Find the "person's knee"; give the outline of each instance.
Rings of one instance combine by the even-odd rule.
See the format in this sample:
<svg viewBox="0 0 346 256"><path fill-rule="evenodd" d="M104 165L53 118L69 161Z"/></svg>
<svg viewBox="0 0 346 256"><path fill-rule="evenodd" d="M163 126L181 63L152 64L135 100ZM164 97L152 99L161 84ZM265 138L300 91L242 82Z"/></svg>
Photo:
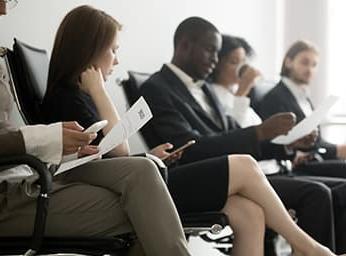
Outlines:
<svg viewBox="0 0 346 256"><path fill-rule="evenodd" d="M132 173L134 177L143 181L150 181L152 182L158 179L161 179L161 176L157 167L153 161L149 159L142 157L136 157L135 159L134 157L133 168L133 173Z"/></svg>
<svg viewBox="0 0 346 256"><path fill-rule="evenodd" d="M260 169L256 160L250 155L243 154L241 155L230 155L228 156L230 169L234 171L239 171L245 177L250 178L254 178L254 176L258 176L258 178L265 178L265 176L261 169Z"/></svg>

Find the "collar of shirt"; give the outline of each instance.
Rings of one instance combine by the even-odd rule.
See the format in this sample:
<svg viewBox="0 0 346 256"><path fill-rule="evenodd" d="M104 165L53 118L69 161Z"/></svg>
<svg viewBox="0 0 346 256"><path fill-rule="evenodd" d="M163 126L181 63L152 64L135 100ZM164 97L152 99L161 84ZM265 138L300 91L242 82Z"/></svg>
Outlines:
<svg viewBox="0 0 346 256"><path fill-rule="evenodd" d="M307 92L306 85L300 86L295 83L290 79L286 78L288 77L283 77L283 81L286 86L291 92L296 100L301 109L306 116L309 116L312 112L313 109L312 108L311 102L309 100L309 93Z"/></svg>
<svg viewBox="0 0 346 256"><path fill-rule="evenodd" d="M203 86L204 82L204 80L201 80L195 81L187 74L173 63L168 63L166 64L177 77L190 89L198 88L199 89Z"/></svg>
<svg viewBox="0 0 346 256"><path fill-rule="evenodd" d="M299 85L290 79L286 77L283 77L282 80L283 82L286 86L291 92L294 96L295 98L300 99L304 99L309 98L310 94L308 90L307 85Z"/></svg>

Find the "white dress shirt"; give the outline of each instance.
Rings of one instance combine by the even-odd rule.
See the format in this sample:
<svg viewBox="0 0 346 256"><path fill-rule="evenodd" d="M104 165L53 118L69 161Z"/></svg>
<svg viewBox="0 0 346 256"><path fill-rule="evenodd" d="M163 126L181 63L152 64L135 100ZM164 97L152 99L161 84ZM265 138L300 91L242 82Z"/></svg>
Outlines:
<svg viewBox="0 0 346 256"><path fill-rule="evenodd" d="M223 86L218 84L213 84L215 92L224 109L225 113L230 116L234 118L240 126L241 128L245 128L250 126L257 125L261 124L263 122L259 116L253 109L250 105L250 98L243 96L236 96L228 89Z"/></svg>
<svg viewBox="0 0 346 256"><path fill-rule="evenodd" d="M166 65L170 68L173 73L184 83L191 94L197 102L210 117L214 118L215 122L215 113L213 109L210 105L205 94L202 89L204 83L203 79L196 82L194 82L192 78L178 67L175 65L171 63L167 63Z"/></svg>
<svg viewBox="0 0 346 256"><path fill-rule="evenodd" d="M22 132L24 140L26 152L27 153L34 156L47 163L59 164L62 158L63 146L62 127L62 123L56 123L48 125L42 125L24 126L20 128L21 133Z"/></svg>
<svg viewBox="0 0 346 256"><path fill-rule="evenodd" d="M223 107L226 114L234 118L241 127L241 128L245 128L251 126L258 125L262 123L262 119L258 115L252 108L250 105L250 98L243 96L236 96L229 90L222 85L214 84L214 88L217 96ZM280 167L275 159L266 160L258 161L262 171L267 175L278 173L280 171Z"/></svg>
<svg viewBox="0 0 346 256"><path fill-rule="evenodd" d="M306 116L310 116L313 110L311 105L309 101L308 100L309 96L309 92L307 86L308 85L299 85L294 82L290 79L286 77L283 77L282 80L283 82L293 95L297 102L300 107L305 115Z"/></svg>

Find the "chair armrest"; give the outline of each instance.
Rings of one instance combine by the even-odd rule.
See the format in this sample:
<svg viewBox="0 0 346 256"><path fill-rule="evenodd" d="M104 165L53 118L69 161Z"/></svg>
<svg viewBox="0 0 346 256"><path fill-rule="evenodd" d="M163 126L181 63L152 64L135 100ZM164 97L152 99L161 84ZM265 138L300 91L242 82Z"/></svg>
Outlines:
<svg viewBox="0 0 346 256"><path fill-rule="evenodd" d="M31 246L25 255L34 255L39 249L41 245L43 238L45 229L47 213L48 210L49 196L52 186L52 176L47 167L46 164L41 161L35 157L30 155L19 155L13 156L0 157L0 165L16 165L25 164L35 170L39 175L38 183L40 186L40 193L37 200L36 212Z"/></svg>
<svg viewBox="0 0 346 256"><path fill-rule="evenodd" d="M193 213L183 214L180 216L182 223L183 226L186 233L196 233L206 231L208 231L212 233L218 233L229 224L227 216L223 213L217 212L202 212L198 213Z"/></svg>
<svg viewBox="0 0 346 256"><path fill-rule="evenodd" d="M41 193L45 193L46 194L50 192L51 190L52 182L52 178L51 174L48 170L47 165L35 157L30 155L24 154L26 155L22 155L6 156L7 157L1 156L0 159L0 164L1 166L8 165L16 165L25 164L27 165L33 169L38 173L39 177L38 183L40 184L41 188Z"/></svg>

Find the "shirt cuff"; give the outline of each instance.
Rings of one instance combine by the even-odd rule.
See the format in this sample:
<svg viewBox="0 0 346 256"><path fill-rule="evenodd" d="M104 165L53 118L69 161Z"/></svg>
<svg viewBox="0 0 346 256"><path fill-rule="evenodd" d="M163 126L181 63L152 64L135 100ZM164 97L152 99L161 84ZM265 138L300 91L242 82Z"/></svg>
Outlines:
<svg viewBox="0 0 346 256"><path fill-rule="evenodd" d="M49 163L58 164L60 163L62 156L63 148L62 127L62 123L55 123L48 125L42 125L26 126L19 128L23 135L25 145L26 153L34 156L40 159L41 161Z"/></svg>

